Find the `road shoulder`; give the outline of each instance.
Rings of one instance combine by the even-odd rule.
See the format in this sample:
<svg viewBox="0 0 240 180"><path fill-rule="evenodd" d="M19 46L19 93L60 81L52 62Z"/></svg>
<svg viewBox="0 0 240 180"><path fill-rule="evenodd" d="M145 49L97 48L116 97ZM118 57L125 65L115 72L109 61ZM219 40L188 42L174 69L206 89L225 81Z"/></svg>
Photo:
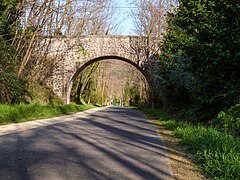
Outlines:
<svg viewBox="0 0 240 180"><path fill-rule="evenodd" d="M148 117L153 123L157 125L161 138L164 142L166 147L167 154L170 160L170 166L171 166L174 178L178 180L200 180L207 179L204 174L199 171L196 166L194 160L195 162L195 155L188 153L185 148L179 145L179 139L178 139L173 135L173 131L169 130L167 130L162 124L161 126L161 122L157 120L153 120L153 119Z"/></svg>
<svg viewBox="0 0 240 180"><path fill-rule="evenodd" d="M51 118L30 121L18 123L14 123L6 125L1 125L0 128L0 136L1 136L13 133L20 132L31 129L34 129L40 127L47 126L55 124L64 122L81 117L85 117L91 113L104 109L106 107L101 107L103 108L95 108L87 110L77 113L69 115L65 115Z"/></svg>

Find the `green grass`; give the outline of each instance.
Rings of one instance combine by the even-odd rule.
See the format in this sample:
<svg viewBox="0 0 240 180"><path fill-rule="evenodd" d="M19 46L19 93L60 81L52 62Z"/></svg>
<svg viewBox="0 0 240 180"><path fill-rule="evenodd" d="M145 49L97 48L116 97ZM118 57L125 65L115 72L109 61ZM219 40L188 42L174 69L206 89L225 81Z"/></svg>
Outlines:
<svg viewBox="0 0 240 180"><path fill-rule="evenodd" d="M186 147L189 152L196 154L197 162L201 170L207 173L211 178L216 179L240 179L240 139L231 135L227 133L218 131L218 130L211 127L205 127L199 124L198 125L194 125L190 123L179 121L175 119L172 119L165 113L155 109L146 109L142 111L155 117L160 120L162 125L169 129L173 130L176 137L177 137L181 140L181 144Z"/></svg>
<svg viewBox="0 0 240 180"><path fill-rule="evenodd" d="M0 105L0 124L4 124L21 122L28 121L36 119L50 118L51 117L63 115L70 114L78 112L95 107L94 105L79 105L75 104L63 105L50 105L30 104L20 104L18 105Z"/></svg>
<svg viewBox="0 0 240 180"><path fill-rule="evenodd" d="M179 127L175 129L175 135L180 138L183 145L187 146L190 151L197 153L197 160L203 170L212 176L221 179L240 179L240 140L228 134L217 131L216 129L199 126L188 126L183 128Z"/></svg>

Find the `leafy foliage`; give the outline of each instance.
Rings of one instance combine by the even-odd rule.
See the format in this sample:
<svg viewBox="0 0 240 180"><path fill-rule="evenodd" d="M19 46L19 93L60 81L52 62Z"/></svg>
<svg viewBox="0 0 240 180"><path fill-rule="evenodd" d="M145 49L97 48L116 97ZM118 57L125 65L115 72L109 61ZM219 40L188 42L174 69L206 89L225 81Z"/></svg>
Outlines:
<svg viewBox="0 0 240 180"><path fill-rule="evenodd" d="M71 96L71 99L75 102L79 104L85 104L85 102L91 103L89 102L97 103L101 103L101 96L96 90L94 84L94 73L98 67L99 65L99 63L97 62L90 65L81 71L73 85Z"/></svg>
<svg viewBox="0 0 240 180"><path fill-rule="evenodd" d="M16 0L2 0L0 3L0 35L1 33L0 39L3 40L10 41L13 36L17 27L16 22L17 24L18 12L16 9L16 8L18 1Z"/></svg>
<svg viewBox="0 0 240 180"><path fill-rule="evenodd" d="M18 13L16 9L16 5L18 1L14 0L4 0L0 2L0 88L1 92L0 97L0 102L5 103L18 103L25 100L25 97L29 94L27 90L28 87L27 82L25 79L17 77L15 72L17 64L17 59L14 60L15 48L11 43L15 32L17 28L17 20L18 22L17 15Z"/></svg>
<svg viewBox="0 0 240 180"><path fill-rule="evenodd" d="M27 90L27 81L21 78L16 77L16 75L10 72L11 73L5 72L0 73L0 87L1 91L0 98L0 102L7 103L18 103L24 101L26 96L30 95L29 94Z"/></svg>
<svg viewBox="0 0 240 180"><path fill-rule="evenodd" d="M139 86L137 86L133 84L131 84L127 81L124 88L124 102L125 100L124 104L127 106L141 106L142 104L142 100L140 95L140 91L138 87Z"/></svg>
<svg viewBox="0 0 240 180"><path fill-rule="evenodd" d="M194 0L188 1L184 0L180 0L178 9L176 9L176 14L169 14L168 19L168 27L163 41L162 48L163 53L160 58L160 59L166 63L169 70L169 73L160 72L160 76L166 80L171 79L163 87L168 90L167 86L178 88L182 88L189 93L192 98L193 102L197 102L200 108L200 111L211 111L212 116L221 110L223 107L233 105L240 98L240 83L239 79L240 75L240 53L239 49L240 45L240 15L240 2L237 0L207 0ZM179 83L178 78L182 75L179 72L184 72L183 81L186 83ZM173 73L178 72L178 77ZM181 60L180 61L176 61L176 57ZM183 60L185 65L181 66Z"/></svg>
<svg viewBox="0 0 240 180"><path fill-rule="evenodd" d="M240 137L240 104L236 104L236 105L230 107L230 108L220 112L217 116L217 118L213 121L213 125L220 129L231 133L236 136Z"/></svg>
<svg viewBox="0 0 240 180"><path fill-rule="evenodd" d="M13 70L11 69L13 66L14 62L10 61L13 59L14 47L11 46L11 38L12 40L14 34L14 30L16 27L14 24L15 20L16 22L15 11L15 6L16 0L12 0L8 1L6 0L4 0L0 2L0 72L2 72L4 70Z"/></svg>
<svg viewBox="0 0 240 180"><path fill-rule="evenodd" d="M169 59L164 59L164 57L160 57L162 58L161 67L161 72L159 73L160 77L160 83L161 91L163 95L165 100L163 102L164 105L167 105L181 103L185 104L185 105L189 103L191 98L190 96L192 76L188 69L188 64L187 60L184 56L179 54L175 54L175 55L171 57L171 62L168 62Z"/></svg>

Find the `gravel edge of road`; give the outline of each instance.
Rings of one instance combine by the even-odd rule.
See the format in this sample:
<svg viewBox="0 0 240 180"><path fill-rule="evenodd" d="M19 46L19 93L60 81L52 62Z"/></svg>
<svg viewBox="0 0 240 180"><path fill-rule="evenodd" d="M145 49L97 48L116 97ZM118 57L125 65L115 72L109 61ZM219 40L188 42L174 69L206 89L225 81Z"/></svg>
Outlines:
<svg viewBox="0 0 240 180"><path fill-rule="evenodd" d="M188 152L187 152L186 148L185 148L179 144L180 140L175 137L174 136L173 131L169 130L168 130L158 122L155 120L148 117L148 119L156 125L158 129L158 131L166 147L167 154L170 160L170 165L173 172L173 177L178 180L206 180L208 179L206 175L198 169L196 164L195 161L195 155Z"/></svg>

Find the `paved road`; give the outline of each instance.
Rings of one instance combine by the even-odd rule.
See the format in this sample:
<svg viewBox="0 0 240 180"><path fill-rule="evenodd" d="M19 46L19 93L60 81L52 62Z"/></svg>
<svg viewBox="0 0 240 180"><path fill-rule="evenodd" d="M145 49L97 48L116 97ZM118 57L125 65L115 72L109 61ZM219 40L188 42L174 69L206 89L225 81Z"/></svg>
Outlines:
<svg viewBox="0 0 240 180"><path fill-rule="evenodd" d="M68 120L62 120L67 117L58 117L56 124L56 118L53 124L43 123L37 127L27 124L27 128L21 129L19 123L19 128L14 130L15 132L4 130L0 131L0 161L0 179L20 179L24 180L33 179L45 180L78 179L125 179L145 179L149 180L154 179L172 179L171 170L169 167L169 160L166 156L163 143L158 134L154 125L147 120L145 116L136 111L124 108L114 107L107 107L91 113L87 111L85 116L78 114L67 116ZM32 123L36 123L41 124L37 121ZM4 125L0 129L4 129Z"/></svg>

